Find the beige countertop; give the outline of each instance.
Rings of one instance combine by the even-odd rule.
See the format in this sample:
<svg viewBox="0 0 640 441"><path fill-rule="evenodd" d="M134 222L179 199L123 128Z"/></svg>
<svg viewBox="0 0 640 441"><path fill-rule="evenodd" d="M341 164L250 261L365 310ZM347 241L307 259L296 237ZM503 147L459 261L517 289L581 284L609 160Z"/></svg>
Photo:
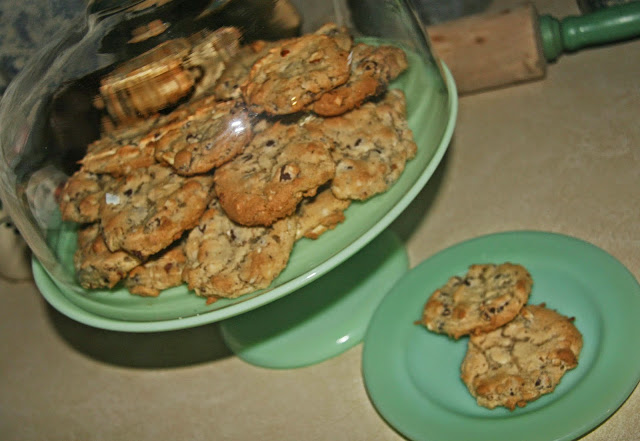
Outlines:
<svg viewBox="0 0 640 441"><path fill-rule="evenodd" d="M32 282L14 283L0 281L0 435L3 441L22 440L154 440L390 440L403 439L378 415L367 396L361 374L361 344L323 363L300 369L272 370L249 365L232 354L222 343L218 324L162 333L140 334L109 332L77 323L49 307ZM590 241L619 259L636 277L640 278L640 75L640 39L563 56L549 68L546 80L460 98L458 123L449 150L432 179L393 226L404 233L412 267L450 245L480 235L509 230L531 229L562 233ZM587 441L631 441L640 439L640 392L638 388L608 420L580 439ZM538 1L538 10L561 17L578 11L574 2ZM630 350L637 350L637 336L630 336ZM493 7L510 4L504 0Z"/></svg>

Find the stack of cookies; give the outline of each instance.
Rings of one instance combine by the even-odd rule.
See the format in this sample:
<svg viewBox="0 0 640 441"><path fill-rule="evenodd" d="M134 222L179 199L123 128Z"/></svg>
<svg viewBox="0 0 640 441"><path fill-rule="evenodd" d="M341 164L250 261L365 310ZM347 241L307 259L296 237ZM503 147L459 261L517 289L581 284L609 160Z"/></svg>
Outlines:
<svg viewBox="0 0 640 441"><path fill-rule="evenodd" d="M203 74L207 87L195 82L196 98L124 125L106 125L101 137L89 145L79 168L59 191L59 206L64 220L78 223L78 246L74 258L77 280L84 289L109 289L121 284L134 294L156 297L162 290L185 283L197 294L213 300L221 297L232 298L267 287L287 265L294 243L303 237L314 239L344 220L344 212L353 200L365 200L388 189L397 180L418 149L407 123L404 94L387 86L409 66L405 52L396 46L356 43L346 29L329 23L314 33L279 41L256 41L238 45L214 76ZM134 88L110 104L136 100Z"/></svg>
<svg viewBox="0 0 640 441"><path fill-rule="evenodd" d="M553 391L566 371L575 368L582 345L582 336L570 319L542 305L527 305L533 282L530 274L523 266L510 263L472 265L464 277L452 276L444 286L433 292L425 305L421 322L429 331L445 334L456 339L470 334L467 352L462 364L462 380L479 405L492 409L501 405L512 410Z"/></svg>

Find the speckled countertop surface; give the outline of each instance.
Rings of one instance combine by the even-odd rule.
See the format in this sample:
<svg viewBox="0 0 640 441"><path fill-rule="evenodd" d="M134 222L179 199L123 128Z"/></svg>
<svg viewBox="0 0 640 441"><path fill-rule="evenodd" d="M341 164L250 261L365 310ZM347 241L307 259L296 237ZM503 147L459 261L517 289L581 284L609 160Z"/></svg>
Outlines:
<svg viewBox="0 0 640 441"><path fill-rule="evenodd" d="M218 323L187 330L153 334L133 334L102 331L74 322L48 306L32 282L12 283L0 281L0 431L3 441L24 440L256 440L394 440L403 439L377 413L368 398L361 376L361 344L328 361L302 369L272 370L254 367L233 356L221 341ZM640 107L640 40L565 55L550 67L546 80L461 98L457 127L450 147L436 174L397 222L405 232L412 267L450 245L477 236L500 231L530 229L562 233L590 241L618 258L636 278L640 278L640 125L637 118ZM586 441L635 441L640 434L640 392L638 388L607 421L579 439ZM539 11L560 17L579 12L574 1L536 1ZM629 336L630 350L637 350L637 336ZM496 1L491 7L501 8L514 2Z"/></svg>

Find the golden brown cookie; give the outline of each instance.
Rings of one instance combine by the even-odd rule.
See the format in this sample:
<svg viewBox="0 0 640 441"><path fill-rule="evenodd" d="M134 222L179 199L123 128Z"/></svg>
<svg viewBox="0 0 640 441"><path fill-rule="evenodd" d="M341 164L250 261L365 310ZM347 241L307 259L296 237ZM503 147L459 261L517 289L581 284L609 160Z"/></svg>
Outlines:
<svg viewBox="0 0 640 441"><path fill-rule="evenodd" d="M232 298L267 287L286 266L295 240L296 232L296 217L285 218L268 227L248 227L239 225L233 222L226 216L217 203L213 203L203 216L198 226L189 233L186 245L187 264L182 274L190 289L202 296L208 296Z"/></svg>
<svg viewBox="0 0 640 441"><path fill-rule="evenodd" d="M350 206L351 200L342 200L335 197L330 189L324 189L315 196L303 200L297 210L298 224L297 239L304 237L312 239L316 239L325 232L334 228L345 220L344 211Z"/></svg>
<svg viewBox="0 0 640 441"><path fill-rule="evenodd" d="M234 101L225 101L211 104L200 108L167 133L156 143L155 156L158 161L166 163L175 169L177 173L186 176L205 173L229 161L241 153L252 137L252 129L247 111L238 103Z"/></svg>
<svg viewBox="0 0 640 441"><path fill-rule="evenodd" d="M464 277L452 276L446 284L432 293L424 308L422 322L430 331L446 334L457 339L464 335L491 331L512 320L527 302L533 282L529 272L520 265L509 263L497 264L482 264L472 265Z"/></svg>
<svg viewBox="0 0 640 441"><path fill-rule="evenodd" d="M183 232L194 227L213 196L211 189L213 180L209 175L186 177L179 176L171 168L159 165L155 165L148 168L138 169L126 177L110 192L105 195L105 201L101 208L101 223L106 244L111 251L122 249L130 253L143 258L153 255L171 244L182 236Z"/></svg>
<svg viewBox="0 0 640 441"><path fill-rule="evenodd" d="M361 105L366 99L383 93L387 88L388 84L408 67L407 57L403 50L394 46L371 46L360 42L353 49L351 53L351 71L349 79L346 83L321 95L318 100L314 101L309 109L322 116L334 116L342 114Z"/></svg>
<svg viewBox="0 0 640 441"><path fill-rule="evenodd" d="M140 265L132 269L124 280L124 286L133 294L149 297L155 297L159 295L161 291L182 284L182 272L184 268L186 260L184 249L184 240L180 240L162 252Z"/></svg>
<svg viewBox="0 0 640 441"><path fill-rule="evenodd" d="M159 138L164 132L157 127L163 125L164 117L157 115L141 120L130 126L117 129L108 132L88 146L86 154L80 161L84 170L92 173L101 174L124 175L137 168L148 167L156 162L154 156L155 148L153 144L154 136L149 136L150 132L159 134Z"/></svg>
<svg viewBox="0 0 640 441"><path fill-rule="evenodd" d="M80 162L85 170L95 173L119 176L128 174L138 168L148 167L157 163L155 156L157 143L166 135L184 124L200 109L210 108L215 102L215 96L206 96L196 100L190 101L180 105L167 114L157 114L135 122L129 125L105 132L100 138L89 145L86 154Z"/></svg>
<svg viewBox="0 0 640 441"><path fill-rule="evenodd" d="M332 156L336 164L336 173L331 185L334 195L341 199L349 199L364 200L385 191L397 180L404 170L406 162L415 156L417 148L406 119L405 101L404 94L398 90L389 90L381 102L368 102L361 107L336 117L326 118L315 118L306 125L309 129L321 133L333 142Z"/></svg>
<svg viewBox="0 0 640 441"><path fill-rule="evenodd" d="M106 193L116 182L116 178L106 174L99 175L80 169L71 176L67 180L62 187L58 196L58 202L63 220L80 223L89 223L99 221L99 210Z"/></svg>
<svg viewBox="0 0 640 441"><path fill-rule="evenodd" d="M573 320L541 305L537 306L526 305L512 321L501 327L492 331L471 336L468 345L467 353L463 362L461 377L472 395L476 398L479 405L492 409L500 405L514 410L516 406L523 407L529 402L553 391L567 371L576 367L583 342L581 334L573 324Z"/></svg>
<svg viewBox="0 0 640 441"><path fill-rule="evenodd" d="M78 230L77 238L78 244L74 257L74 265L78 282L84 289L112 288L127 275L127 273L141 263L140 259L123 251L112 252L106 246L98 224L88 224Z"/></svg>
<svg viewBox="0 0 640 441"><path fill-rule="evenodd" d="M267 54L253 64L246 83L241 87L243 96L250 109L256 112L265 112L275 115L281 115L293 113L303 110L323 93L345 83L349 77L349 52L341 48L335 39L326 35L311 34L289 40L269 50Z"/></svg>
<svg viewBox="0 0 640 441"><path fill-rule="evenodd" d="M235 158L217 169L214 175L216 193L223 209L233 221L247 226L270 225L277 220L292 214L303 198L315 195L317 188L327 182L334 176L335 166L329 151L329 143L298 125L287 125L278 122L257 134L241 156Z"/></svg>

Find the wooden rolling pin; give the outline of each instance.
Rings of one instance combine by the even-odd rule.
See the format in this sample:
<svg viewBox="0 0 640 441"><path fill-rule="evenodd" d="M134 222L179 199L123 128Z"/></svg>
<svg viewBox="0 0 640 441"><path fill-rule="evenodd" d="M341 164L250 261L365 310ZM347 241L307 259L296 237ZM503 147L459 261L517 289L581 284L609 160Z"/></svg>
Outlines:
<svg viewBox="0 0 640 441"><path fill-rule="evenodd" d="M534 6L530 4L496 13L475 15L427 27L434 54L444 61L450 70L456 82L459 94L466 94L543 78L546 74L547 64L555 60L564 52L571 52L585 47L629 39L640 35L640 1L613 6L580 16L573 16L558 20L548 15L539 16Z"/></svg>

